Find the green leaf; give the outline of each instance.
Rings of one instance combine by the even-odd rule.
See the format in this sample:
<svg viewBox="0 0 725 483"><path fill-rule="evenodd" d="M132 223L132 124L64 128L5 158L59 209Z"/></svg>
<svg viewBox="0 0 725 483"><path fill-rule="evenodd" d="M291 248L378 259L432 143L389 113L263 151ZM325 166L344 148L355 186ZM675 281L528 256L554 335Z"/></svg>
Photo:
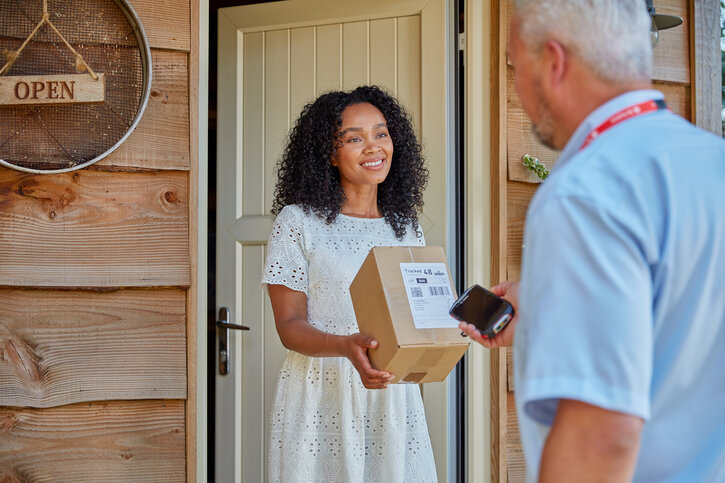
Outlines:
<svg viewBox="0 0 725 483"><path fill-rule="evenodd" d="M534 172L538 178L539 178L543 181L549 176L550 170L546 168L546 166L538 160L538 158L531 156L525 153L522 158L522 164L530 171Z"/></svg>

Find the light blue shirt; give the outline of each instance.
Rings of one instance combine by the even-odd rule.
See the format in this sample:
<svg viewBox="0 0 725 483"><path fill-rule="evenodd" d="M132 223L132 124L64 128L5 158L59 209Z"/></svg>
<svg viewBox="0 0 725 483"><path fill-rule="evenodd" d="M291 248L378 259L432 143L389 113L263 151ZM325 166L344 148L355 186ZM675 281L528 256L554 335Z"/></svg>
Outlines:
<svg viewBox="0 0 725 483"><path fill-rule="evenodd" d="M515 335L515 391L521 434L530 479L537 478L542 450L560 398L579 400L611 410L632 414L645 420L634 482L682 482L725 481L725 142L665 110L644 114L613 126L581 151L580 147L589 132L613 114L629 106L664 96L656 90L631 91L602 105L587 117L568 142L555 169L534 196L527 214L522 267L519 321Z"/></svg>

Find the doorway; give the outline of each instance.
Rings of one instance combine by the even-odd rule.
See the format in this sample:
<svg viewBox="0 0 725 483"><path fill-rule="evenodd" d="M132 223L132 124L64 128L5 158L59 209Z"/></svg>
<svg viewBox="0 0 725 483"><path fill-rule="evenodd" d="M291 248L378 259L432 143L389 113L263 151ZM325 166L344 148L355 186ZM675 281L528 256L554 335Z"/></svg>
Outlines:
<svg viewBox="0 0 725 483"><path fill-rule="evenodd" d="M428 216L432 223L443 220L445 227L439 236L427 237L432 244L447 245L449 254L453 254L449 260L459 292L463 286L464 276L462 259L464 234L463 230L462 155L462 92L461 57L458 51L459 20L462 10L461 2L441 2L448 9L442 14L448 18L447 63L446 70L449 92L445 95L452 98L449 124L453 126L442 143L430 136L423 139L424 144L437 143L445 146L435 159L448 159L447 165L436 173L445 180L439 188L444 201L440 208L443 218L434 215ZM215 411L217 340L217 288L215 284L217 257L217 181L217 89L218 59L217 40L218 36L217 15L218 8L271 2L228 0L211 0L210 4L209 141L209 239L208 336L209 372L208 376L209 414L209 481L215 481L214 464L218 449L214 447L216 420L218 416ZM448 420L443 425L446 429L442 438L448 449L446 459L449 465L445 472L445 481L465 481L465 434L465 409L463 405L465 400L464 369L462 364L451 377L454 390L447 391L439 407L448 415ZM429 425L438 423L429 419ZM432 399L435 391L429 391Z"/></svg>
<svg viewBox="0 0 725 483"><path fill-rule="evenodd" d="M208 135L208 189L207 264L208 268L207 297L207 353L209 358L207 366L207 398L208 402L207 423L207 453L208 457L207 474L207 481L211 483L216 482L214 465L215 457L215 431L216 419L214 410L216 402L215 394L216 386L217 331L216 326L218 315L216 309L216 229L217 145L216 141L217 131L216 121L217 117L218 31L218 10L222 8L271 2L280 0L209 0L209 58L208 100L209 112Z"/></svg>

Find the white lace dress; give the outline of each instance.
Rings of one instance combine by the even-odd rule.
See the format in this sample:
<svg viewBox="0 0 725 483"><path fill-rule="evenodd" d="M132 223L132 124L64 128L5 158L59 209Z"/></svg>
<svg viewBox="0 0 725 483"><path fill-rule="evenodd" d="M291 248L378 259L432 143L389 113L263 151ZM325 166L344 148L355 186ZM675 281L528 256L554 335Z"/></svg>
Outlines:
<svg viewBox="0 0 725 483"><path fill-rule="evenodd" d="M290 350L279 373L271 420L268 460L270 482L435 482L437 477L419 386L411 384L394 384L383 390L369 390L364 387L358 373L348 359L339 357L308 357ZM296 205L285 206L277 217L269 241L267 259L262 284L280 284L308 295L308 322L320 330L335 334L350 334L359 332L348 288L369 250L375 246L422 246L425 242L408 228L404 239L398 240L389 224L382 219L364 219L339 215L331 226L312 213L306 214Z"/></svg>

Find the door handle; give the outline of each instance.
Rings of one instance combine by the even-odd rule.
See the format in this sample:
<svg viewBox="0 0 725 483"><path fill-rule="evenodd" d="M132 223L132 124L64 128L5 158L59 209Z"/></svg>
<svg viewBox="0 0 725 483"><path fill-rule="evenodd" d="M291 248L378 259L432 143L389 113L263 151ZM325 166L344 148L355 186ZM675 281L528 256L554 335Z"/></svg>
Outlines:
<svg viewBox="0 0 725 483"><path fill-rule="evenodd" d="M222 375L227 375L230 371L231 352L230 339L230 330L250 330L250 328L246 326L230 322L231 317L229 308L223 306L219 311L219 320L216 321L217 330L219 331L219 373Z"/></svg>
<svg viewBox="0 0 725 483"><path fill-rule="evenodd" d="M217 321L217 327L229 329L242 330L250 330L250 328L246 326L233 323L225 322L222 321L222 320L218 320L220 321Z"/></svg>

